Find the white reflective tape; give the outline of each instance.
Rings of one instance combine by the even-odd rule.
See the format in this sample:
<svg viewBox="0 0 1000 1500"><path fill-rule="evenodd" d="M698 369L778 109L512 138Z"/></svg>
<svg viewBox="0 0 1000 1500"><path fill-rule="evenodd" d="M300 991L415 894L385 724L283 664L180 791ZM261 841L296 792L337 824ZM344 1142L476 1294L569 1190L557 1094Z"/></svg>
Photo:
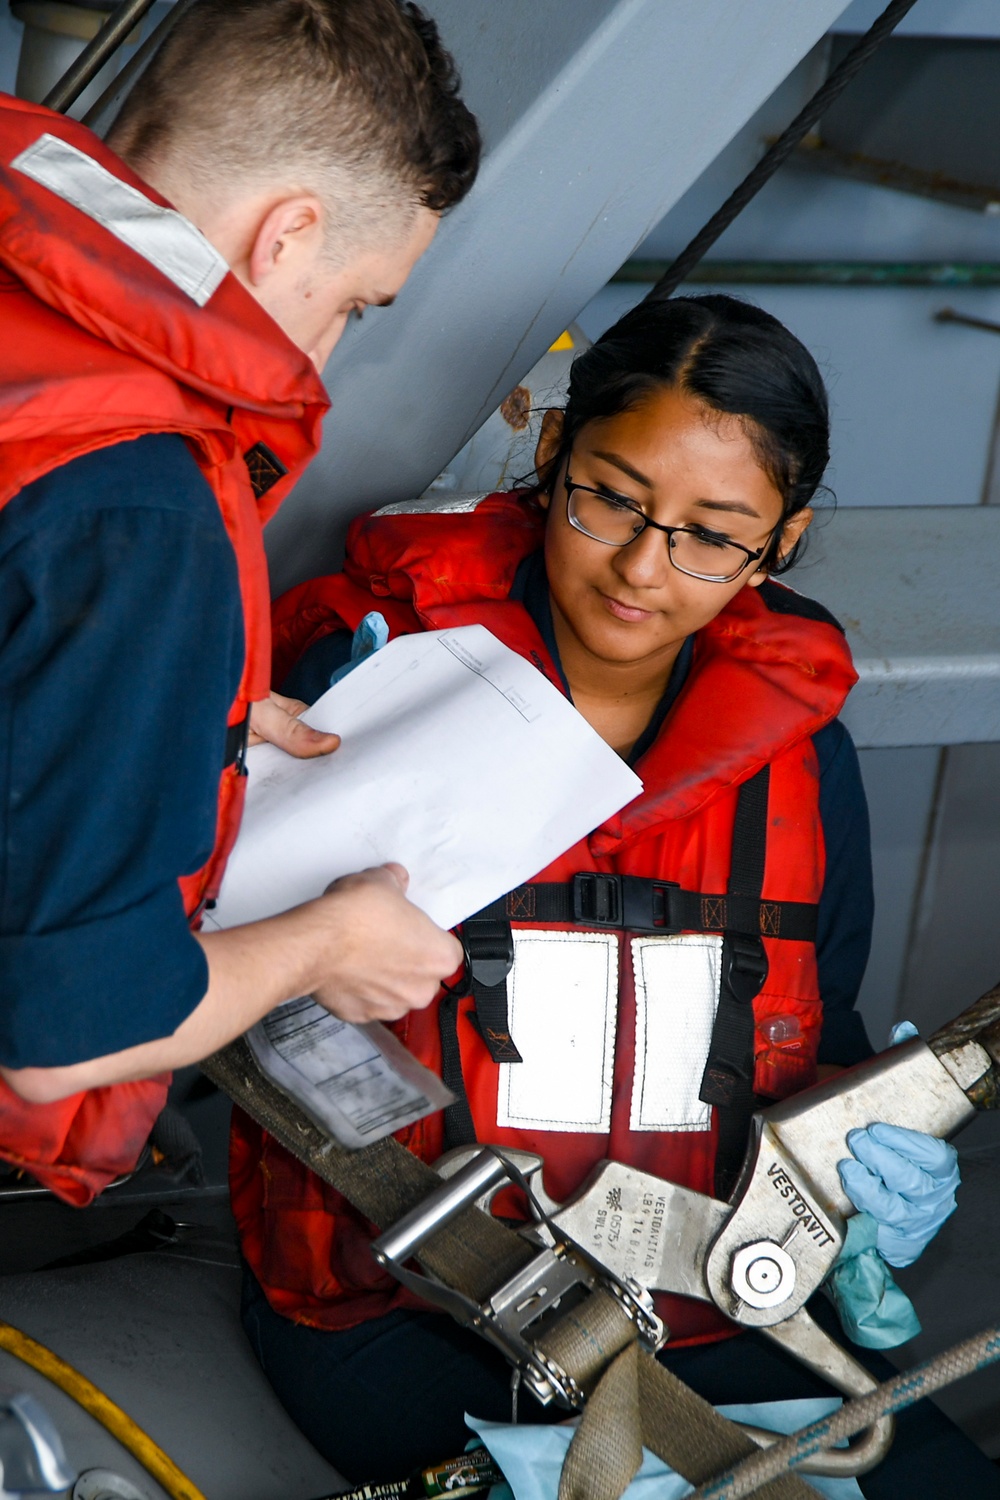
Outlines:
<svg viewBox="0 0 1000 1500"><path fill-rule="evenodd" d="M689 934L682 936L635 938L631 944L636 996L636 1049L630 1121L632 1131L698 1131L710 1128L712 1108L698 1098L719 1000L722 940L720 936Z"/></svg>
<svg viewBox="0 0 1000 1500"><path fill-rule="evenodd" d="M451 494L444 497L427 496L389 504L372 513L376 516L411 514L456 514L473 512L486 497L484 493L473 495L459 495Z"/></svg>
<svg viewBox="0 0 1000 1500"><path fill-rule="evenodd" d="M511 1035L524 1060L520 1063L500 1066L497 1125L544 1130L607 1133L610 1128L618 986L618 939L611 934L540 931L515 931L515 959L508 981L509 1026Z"/></svg>
<svg viewBox="0 0 1000 1500"><path fill-rule="evenodd" d="M204 235L188 220L174 210L157 205L138 190L117 178L98 162L70 144L46 133L11 162L10 166L45 187L95 221L153 265L199 306L205 306L228 272L228 264Z"/></svg>

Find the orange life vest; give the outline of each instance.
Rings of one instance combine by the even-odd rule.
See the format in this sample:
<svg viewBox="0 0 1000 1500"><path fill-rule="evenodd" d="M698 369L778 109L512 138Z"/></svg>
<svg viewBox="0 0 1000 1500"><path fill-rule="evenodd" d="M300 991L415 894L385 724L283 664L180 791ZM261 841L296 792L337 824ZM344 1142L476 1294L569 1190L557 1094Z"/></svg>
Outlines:
<svg viewBox="0 0 1000 1500"><path fill-rule="evenodd" d="M843 633L823 610L773 582L744 589L696 637L688 678L653 744L635 767L645 786L642 795L506 900L516 951L508 986L509 1034L525 1061L502 1061L503 1047L488 1046L471 998L460 1001L456 1022L462 1075L477 1139L536 1152L544 1158L546 1191L562 1202L603 1158L613 1159L713 1195L720 1112L699 1098L719 993L719 908L727 893L740 789L769 766L760 924L768 974L752 1003L753 1086L762 1096L781 1098L812 1083L822 1014L814 941L780 936L781 914L817 905L824 883L824 853L813 734L835 717L855 679ZM508 598L519 562L541 544L542 517L524 496L493 495L464 511L445 499L438 510L397 505L353 524L343 574L302 584L274 606L275 682L313 641L380 608L394 633L480 623L558 682L558 673L525 606ZM377 1267L370 1253L371 1227L342 1199L237 1110L231 1148L233 1203L246 1256L275 1310L315 1328L345 1328L415 1300ZM572 881L581 871L675 882L686 892L707 894L688 930L668 936L544 918L542 888ZM721 1336L732 1329L711 1307L666 1297L661 1310L677 1343ZM442 1072L441 1001L398 1022L394 1029L412 1053ZM443 1116L437 1112L399 1135L424 1160L433 1161L445 1147Z"/></svg>
<svg viewBox="0 0 1000 1500"><path fill-rule="evenodd" d="M4 350L0 373L0 507L40 476L76 457L151 432L182 435L215 495L238 562L246 647L243 675L227 721L233 726L244 724L251 702L268 696L270 659L269 592L261 530L317 447L327 396L313 367L236 280L207 241L84 127L34 104L0 95L0 302ZM69 1203L86 1204L109 1182L135 1165L165 1099L169 1076L89 1091L47 1106L28 1104L0 1082L0 1158L24 1169ZM193 921L218 885L239 825L245 781L234 763L220 773L216 843L207 865L179 880L186 910Z"/></svg>

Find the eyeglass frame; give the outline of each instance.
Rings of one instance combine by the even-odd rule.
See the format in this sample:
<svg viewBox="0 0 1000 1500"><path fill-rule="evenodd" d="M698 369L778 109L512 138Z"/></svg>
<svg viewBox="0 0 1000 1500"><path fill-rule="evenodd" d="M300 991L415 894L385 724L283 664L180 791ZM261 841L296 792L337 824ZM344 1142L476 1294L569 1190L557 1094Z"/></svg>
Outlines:
<svg viewBox="0 0 1000 1500"><path fill-rule="evenodd" d="M567 517L569 524L581 534L600 544L620 548L626 547L639 538L648 527L664 532L667 537L667 555L671 565L684 576L707 582L728 583L733 582L742 575L750 564L761 560L784 523L784 516L772 530L764 544L755 551L725 537L725 544L745 553L745 561L734 574L724 577L694 573L680 566L674 558L671 539L676 532L699 537L699 531L693 526L672 526L657 522L648 516L633 502L622 496L611 496L591 487L572 481L569 471L572 448L567 456L563 483L566 491ZM642 525L628 541L619 543L608 541L589 532L573 515L572 496L577 489L606 501L612 499L624 509L629 510L642 521Z"/></svg>

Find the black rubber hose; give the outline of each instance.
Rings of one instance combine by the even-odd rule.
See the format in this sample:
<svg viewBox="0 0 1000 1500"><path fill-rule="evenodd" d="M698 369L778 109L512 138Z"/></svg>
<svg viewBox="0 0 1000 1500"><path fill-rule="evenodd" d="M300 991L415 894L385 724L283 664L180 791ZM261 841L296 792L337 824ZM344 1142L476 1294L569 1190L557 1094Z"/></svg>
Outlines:
<svg viewBox="0 0 1000 1500"><path fill-rule="evenodd" d="M849 52L834 71L723 204L672 263L644 300L668 299L723 233L790 155L912 7L917 0L892 0L869 30Z"/></svg>

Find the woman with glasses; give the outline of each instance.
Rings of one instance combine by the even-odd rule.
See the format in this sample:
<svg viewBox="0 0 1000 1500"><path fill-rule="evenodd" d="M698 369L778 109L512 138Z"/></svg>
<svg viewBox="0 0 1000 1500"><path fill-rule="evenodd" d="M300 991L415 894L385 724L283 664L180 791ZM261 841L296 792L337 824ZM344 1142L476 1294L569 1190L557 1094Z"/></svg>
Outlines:
<svg viewBox="0 0 1000 1500"><path fill-rule="evenodd" d="M351 633L371 609L383 613L393 634L480 622L542 670L644 781L643 795L528 883L463 927L474 978L477 957L514 952L506 982L460 984L397 1024L398 1036L456 1092L457 1102L400 1135L426 1161L473 1139L539 1154L548 1196L561 1203L607 1157L720 1198L731 1192L755 1104L788 1096L815 1081L818 1067L850 1065L872 1051L853 1007L869 952L872 906L868 821L855 750L836 716L855 678L842 630L825 609L775 581L798 553L828 458L828 407L821 376L806 349L768 313L729 297L709 296L640 305L574 362L566 408L545 413L534 486L463 503L447 498L390 506L353 524L344 573L300 586L275 606L276 679L283 691L311 702L350 658ZM233 1140L233 1202L249 1266L243 1321L268 1377L311 1441L352 1481L390 1480L463 1449L463 1414L510 1420L510 1370L491 1346L420 1303L373 1262L370 1224L238 1111ZM662 1358L713 1402L780 1399L824 1388L755 1334L741 1335L705 1302L656 1296L672 1335ZM947 1493L920 1487L955 1433L936 1411L912 1421L921 1452L906 1446L862 1485L867 1495ZM559 1419L524 1396L520 1421Z"/></svg>

